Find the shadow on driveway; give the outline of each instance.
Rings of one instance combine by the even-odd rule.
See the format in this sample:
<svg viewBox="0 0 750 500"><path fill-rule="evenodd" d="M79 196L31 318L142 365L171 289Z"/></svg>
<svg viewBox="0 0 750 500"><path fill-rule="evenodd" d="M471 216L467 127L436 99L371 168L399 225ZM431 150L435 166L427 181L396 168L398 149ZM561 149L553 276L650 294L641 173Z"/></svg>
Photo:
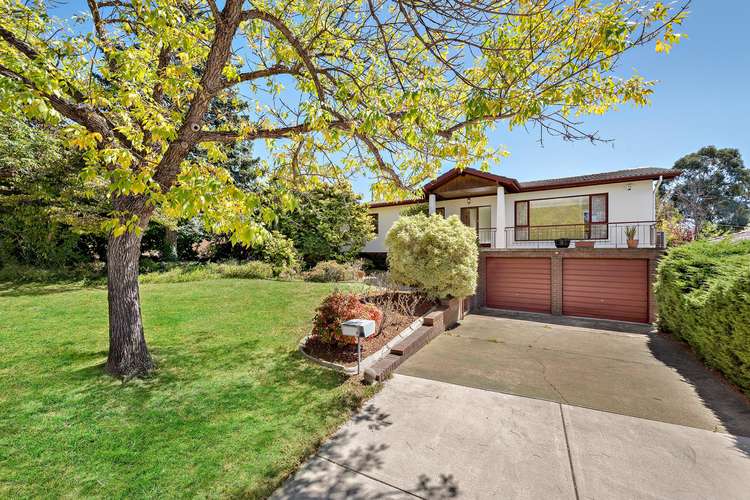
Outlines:
<svg viewBox="0 0 750 500"><path fill-rule="evenodd" d="M455 329L440 336L400 366L396 373L538 399L740 436L750 436L750 400L718 375L705 367L690 350L667 334L657 332L649 325L601 320L482 310L480 314L470 314Z"/></svg>

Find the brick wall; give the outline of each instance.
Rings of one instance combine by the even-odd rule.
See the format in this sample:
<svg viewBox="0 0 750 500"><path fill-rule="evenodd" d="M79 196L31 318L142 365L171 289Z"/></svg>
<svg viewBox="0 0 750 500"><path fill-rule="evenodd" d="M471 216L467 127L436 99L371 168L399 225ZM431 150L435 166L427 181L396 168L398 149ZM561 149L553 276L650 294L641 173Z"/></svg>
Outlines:
<svg viewBox="0 0 750 500"><path fill-rule="evenodd" d="M477 292L473 302L475 306L486 306L486 257L515 258L519 257L532 258L546 258L551 260L551 312L555 315L562 315L563 285L562 280L563 258L588 258L595 259L599 258L618 259L644 259L648 261L649 299L649 318L652 322L656 320L657 306L654 295L651 289L655 279L657 263L664 250L644 248L640 249L626 249L570 248L566 249L494 249L481 251L479 258L479 278Z"/></svg>

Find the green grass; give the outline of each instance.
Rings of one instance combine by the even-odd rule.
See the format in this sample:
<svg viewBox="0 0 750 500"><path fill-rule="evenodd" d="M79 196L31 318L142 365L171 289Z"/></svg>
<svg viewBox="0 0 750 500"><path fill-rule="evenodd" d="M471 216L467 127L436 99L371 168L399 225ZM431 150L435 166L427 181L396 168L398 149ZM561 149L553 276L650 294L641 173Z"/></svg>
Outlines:
<svg viewBox="0 0 750 500"><path fill-rule="evenodd" d="M146 337L159 368L153 378L123 384L102 373L107 350L106 293L102 288L44 287L0 295L0 497L261 497L272 491L372 390L301 359L296 344L309 328L314 309L333 286L316 283L237 280L143 284L141 292Z"/></svg>

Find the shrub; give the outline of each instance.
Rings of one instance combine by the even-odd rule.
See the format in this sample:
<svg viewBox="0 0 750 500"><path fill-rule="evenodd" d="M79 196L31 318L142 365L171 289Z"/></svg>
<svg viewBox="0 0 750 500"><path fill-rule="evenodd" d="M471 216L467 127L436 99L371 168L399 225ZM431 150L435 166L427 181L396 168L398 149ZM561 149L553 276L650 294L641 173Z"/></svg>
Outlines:
<svg viewBox="0 0 750 500"><path fill-rule="evenodd" d="M249 279L271 279L274 275L274 267L269 263L257 261L250 261L240 264L227 263L221 264L215 264L216 268L220 276L228 278Z"/></svg>
<svg viewBox="0 0 750 500"><path fill-rule="evenodd" d="M359 261L348 264L342 264L335 261L326 261L318 263L312 270L306 272L304 276L307 281L320 282L336 282L357 281L362 279L365 273L362 269L362 263Z"/></svg>
<svg viewBox="0 0 750 500"><path fill-rule="evenodd" d="M280 214L279 230L294 242L295 247L309 266L322 261L331 260L346 262L355 259L368 240L373 237L373 224L366 205L361 203L361 197L353 191L348 184L342 184L316 186L307 191L296 193L299 204L297 211Z"/></svg>
<svg viewBox="0 0 750 500"><path fill-rule="evenodd" d="M363 303L357 294L351 293L334 292L324 299L323 303L318 307L314 320L312 334L318 337L323 343L341 345L345 344L356 343L356 338L343 336L340 326L342 322L352 319L373 319L376 323L376 330L378 334L382 323L383 315L378 307L370 303Z"/></svg>
<svg viewBox="0 0 750 500"><path fill-rule="evenodd" d="M750 241L732 243L728 241L714 242L699 241L674 248L660 261L655 288L655 296L659 305L659 327L687 342L708 365L719 370L731 381L750 394Z"/></svg>
<svg viewBox="0 0 750 500"><path fill-rule="evenodd" d="M270 236L257 251L257 256L261 261L273 264L276 275L283 274L292 274L299 270L301 263L301 259L294 246L293 242L277 231L273 231Z"/></svg>
<svg viewBox="0 0 750 500"><path fill-rule="evenodd" d="M452 216L446 219L438 215L428 216L420 214L413 216L401 217L393 224L386 237L386 243L388 247L388 265L391 278L397 283L418 288L432 298L464 297L474 294L477 281L478 245L475 231L461 223L457 216Z"/></svg>

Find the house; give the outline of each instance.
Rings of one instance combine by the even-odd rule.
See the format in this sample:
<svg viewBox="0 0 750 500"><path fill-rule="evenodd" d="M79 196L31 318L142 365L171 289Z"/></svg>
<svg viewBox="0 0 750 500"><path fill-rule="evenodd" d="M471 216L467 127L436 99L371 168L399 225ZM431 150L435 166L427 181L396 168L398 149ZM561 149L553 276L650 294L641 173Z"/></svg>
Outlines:
<svg viewBox="0 0 750 500"><path fill-rule="evenodd" d="M523 182L510 178L472 169L452 170L423 186L423 197L405 201L372 203L368 206L376 229L376 237L363 248L363 255L381 259L386 254L385 235L404 209L411 205L427 204L429 213L459 217L463 223L475 229L480 247L479 286L472 304L485 307L643 322L654 321L655 307L650 289L657 260L664 248L664 237L656 228L656 193L659 184L680 174L676 169L636 168L580 176ZM627 229L634 231L637 249L628 244ZM556 239L558 245L571 241L568 248L556 248Z"/></svg>

